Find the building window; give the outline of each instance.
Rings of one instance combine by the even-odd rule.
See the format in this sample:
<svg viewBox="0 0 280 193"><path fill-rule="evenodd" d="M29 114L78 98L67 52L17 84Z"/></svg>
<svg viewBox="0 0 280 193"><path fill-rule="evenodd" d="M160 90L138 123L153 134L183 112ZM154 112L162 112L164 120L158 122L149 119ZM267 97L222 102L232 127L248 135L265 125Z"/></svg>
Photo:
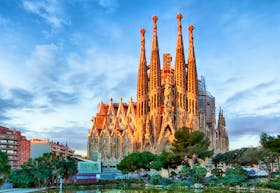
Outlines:
<svg viewBox="0 0 280 193"><path fill-rule="evenodd" d="M7 150L7 153L10 154L14 154L14 150Z"/></svg>

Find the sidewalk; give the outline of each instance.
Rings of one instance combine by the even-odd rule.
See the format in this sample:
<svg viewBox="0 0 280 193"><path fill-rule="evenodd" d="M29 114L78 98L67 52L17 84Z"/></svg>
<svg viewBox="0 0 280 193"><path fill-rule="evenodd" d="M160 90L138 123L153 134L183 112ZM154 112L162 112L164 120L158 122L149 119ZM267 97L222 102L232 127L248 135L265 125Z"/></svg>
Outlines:
<svg viewBox="0 0 280 193"><path fill-rule="evenodd" d="M0 193L28 193L35 192L47 189L45 188L37 188L29 189L25 188L27 189L23 188L13 188L11 189L5 189L1 190L0 188Z"/></svg>

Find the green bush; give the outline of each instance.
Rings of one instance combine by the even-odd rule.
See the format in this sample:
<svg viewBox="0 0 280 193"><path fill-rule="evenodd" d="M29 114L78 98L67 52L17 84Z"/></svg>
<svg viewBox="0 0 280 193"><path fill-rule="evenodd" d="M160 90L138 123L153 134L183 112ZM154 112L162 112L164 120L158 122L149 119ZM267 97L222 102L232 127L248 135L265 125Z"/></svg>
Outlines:
<svg viewBox="0 0 280 193"><path fill-rule="evenodd" d="M198 164L195 164L191 170L190 175L190 179L193 184L197 183L201 183L202 179L206 176L207 171L206 168L202 167Z"/></svg>
<svg viewBox="0 0 280 193"><path fill-rule="evenodd" d="M160 182L160 185L168 185L173 183L172 180L171 180L167 178L162 178Z"/></svg>
<svg viewBox="0 0 280 193"><path fill-rule="evenodd" d="M235 164L232 168L227 169L227 170L224 177L222 179L222 183L226 185L240 185L242 183L247 181L248 175L246 171L239 165Z"/></svg>
<svg viewBox="0 0 280 193"><path fill-rule="evenodd" d="M246 187L244 188L249 187L249 183L247 182L242 182L241 185L241 187Z"/></svg>
<svg viewBox="0 0 280 193"><path fill-rule="evenodd" d="M214 187L217 186L218 182L217 180L212 178L208 183L208 184L210 187Z"/></svg>
<svg viewBox="0 0 280 193"><path fill-rule="evenodd" d="M275 190L280 190L280 178L269 182L267 185L268 188L277 189Z"/></svg>
<svg viewBox="0 0 280 193"><path fill-rule="evenodd" d="M172 188L177 188L181 186L190 186L190 183L187 183L187 181L179 181L181 182L177 182L170 185Z"/></svg>
<svg viewBox="0 0 280 193"><path fill-rule="evenodd" d="M150 183L154 185L159 185L162 179L162 176L158 174L156 175L155 175L151 178Z"/></svg>

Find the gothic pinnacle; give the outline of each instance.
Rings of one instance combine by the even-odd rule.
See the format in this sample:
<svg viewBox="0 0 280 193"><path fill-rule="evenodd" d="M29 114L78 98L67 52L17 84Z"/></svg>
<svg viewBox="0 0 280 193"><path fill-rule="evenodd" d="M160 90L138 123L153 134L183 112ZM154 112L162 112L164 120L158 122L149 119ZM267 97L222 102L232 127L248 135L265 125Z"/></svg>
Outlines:
<svg viewBox="0 0 280 193"><path fill-rule="evenodd" d="M157 23L158 17L157 16L153 16L153 18L152 18L154 23L154 27L153 28L155 33L157 29Z"/></svg>
<svg viewBox="0 0 280 193"><path fill-rule="evenodd" d="M189 40L191 45L193 45L193 34L194 26L192 25L191 24L188 28L188 29L190 33Z"/></svg>
<svg viewBox="0 0 280 193"><path fill-rule="evenodd" d="M141 35L141 47L143 47L144 49L145 45L145 33L146 31L143 27L140 31Z"/></svg>
<svg viewBox="0 0 280 193"><path fill-rule="evenodd" d="M139 117L143 116L143 112L147 112L147 110L145 109L147 101L148 85L147 66L146 62L145 45L145 33L146 31L143 27L140 31L141 37L140 60L139 63L138 75L137 90L137 116ZM145 107L142 106L143 102L145 105ZM132 102L132 97L131 100Z"/></svg>
<svg viewBox="0 0 280 193"><path fill-rule="evenodd" d="M160 105L160 101L159 97L161 90L160 92L161 82L160 60L159 53L158 41L157 34L157 22L158 18L157 16L153 16L153 25L154 23L153 30L152 45L152 49L150 61L150 84L149 89L150 93L154 93L151 95L150 94L151 108L152 106L151 110L153 110L153 108L158 108Z"/></svg>
<svg viewBox="0 0 280 193"><path fill-rule="evenodd" d="M194 26L192 25L191 24L188 28L191 33L194 29Z"/></svg>
<svg viewBox="0 0 280 193"><path fill-rule="evenodd" d="M185 97L186 83L186 70L185 61L184 50L182 33L182 29L181 20L183 17L181 13L180 12L177 16L178 22L178 31L176 49L175 70L175 81L176 85L177 93L180 93L183 97L178 98L177 104L181 105L180 106L180 107L185 108L185 99L182 99L187 97Z"/></svg>
<svg viewBox="0 0 280 193"><path fill-rule="evenodd" d="M181 34L182 32L182 28L181 21L183 17L183 16L180 12L177 16L178 22L178 33Z"/></svg>
<svg viewBox="0 0 280 193"><path fill-rule="evenodd" d="M188 105L188 112L193 114L196 115L197 115L198 111L197 107L198 105L198 87L197 72L196 65L194 48L193 39L193 35L194 25L193 27L192 25L188 27L189 33L189 44L188 63L187 81Z"/></svg>

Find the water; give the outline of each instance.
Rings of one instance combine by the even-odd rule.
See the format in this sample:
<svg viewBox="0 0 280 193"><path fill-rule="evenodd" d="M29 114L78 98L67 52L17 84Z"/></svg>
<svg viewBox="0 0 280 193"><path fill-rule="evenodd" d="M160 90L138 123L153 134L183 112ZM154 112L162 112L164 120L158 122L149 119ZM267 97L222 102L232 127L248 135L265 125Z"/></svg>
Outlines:
<svg viewBox="0 0 280 193"><path fill-rule="evenodd" d="M165 190L147 189L94 189L90 190L63 190L63 193L175 193L173 192L180 193L248 193L250 192L242 191L238 191L220 190L176 190ZM51 191L41 191L37 193L57 193L60 191L58 190L53 190ZM260 192L255 192L258 193Z"/></svg>

